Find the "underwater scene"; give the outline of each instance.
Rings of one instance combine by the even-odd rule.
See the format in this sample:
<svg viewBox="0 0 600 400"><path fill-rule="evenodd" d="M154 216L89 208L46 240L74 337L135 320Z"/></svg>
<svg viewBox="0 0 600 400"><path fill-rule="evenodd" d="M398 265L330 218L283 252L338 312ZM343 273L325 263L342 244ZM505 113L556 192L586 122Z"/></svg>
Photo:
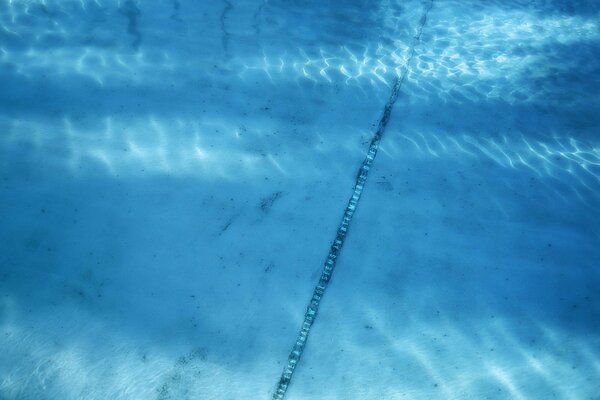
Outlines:
<svg viewBox="0 0 600 400"><path fill-rule="evenodd" d="M600 2L591 0L0 0L0 400L337 399L535 399L600 400Z"/></svg>

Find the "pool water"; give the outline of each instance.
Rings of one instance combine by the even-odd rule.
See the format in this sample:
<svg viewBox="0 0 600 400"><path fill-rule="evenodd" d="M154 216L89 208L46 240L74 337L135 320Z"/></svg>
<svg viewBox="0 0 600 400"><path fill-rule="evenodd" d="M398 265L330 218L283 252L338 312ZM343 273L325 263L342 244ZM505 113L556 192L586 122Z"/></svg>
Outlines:
<svg viewBox="0 0 600 400"><path fill-rule="evenodd" d="M0 399L560 399L600 399L600 57L600 2L579 0L460 0L299 1L293 0L148 1L134 0L0 0Z"/></svg>

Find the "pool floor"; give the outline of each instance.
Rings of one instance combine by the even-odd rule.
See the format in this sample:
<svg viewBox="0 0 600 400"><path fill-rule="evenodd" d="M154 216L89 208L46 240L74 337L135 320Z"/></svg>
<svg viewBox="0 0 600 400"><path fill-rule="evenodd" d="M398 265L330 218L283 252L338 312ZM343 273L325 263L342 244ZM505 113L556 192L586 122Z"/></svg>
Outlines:
<svg viewBox="0 0 600 400"><path fill-rule="evenodd" d="M241 0L206 1L0 0L0 399L547 399L600 400L600 97L600 5L593 1L355 0L351 1Z"/></svg>

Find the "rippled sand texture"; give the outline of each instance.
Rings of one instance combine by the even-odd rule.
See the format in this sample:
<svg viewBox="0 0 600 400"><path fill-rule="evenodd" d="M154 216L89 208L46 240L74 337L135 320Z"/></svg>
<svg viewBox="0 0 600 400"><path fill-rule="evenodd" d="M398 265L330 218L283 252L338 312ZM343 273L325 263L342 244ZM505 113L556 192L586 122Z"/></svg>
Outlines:
<svg viewBox="0 0 600 400"><path fill-rule="evenodd" d="M288 399L597 399L600 379L600 252L598 228L600 221L600 60L599 5L592 1L434 1L416 48L410 48L428 1L206 1L0 0L0 399L270 399L294 341L362 162L396 78L407 72L329 288L288 391Z"/></svg>

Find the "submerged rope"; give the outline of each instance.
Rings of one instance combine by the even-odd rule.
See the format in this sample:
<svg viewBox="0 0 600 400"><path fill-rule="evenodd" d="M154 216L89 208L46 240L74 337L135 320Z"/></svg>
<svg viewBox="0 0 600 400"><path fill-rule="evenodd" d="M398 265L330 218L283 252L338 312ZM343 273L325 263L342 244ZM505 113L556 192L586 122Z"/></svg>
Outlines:
<svg viewBox="0 0 600 400"><path fill-rule="evenodd" d="M423 28L427 20L427 16L433 5L433 0L428 0L423 14L420 19L416 34L413 36L408 58L401 70L400 76L395 79L391 94L386 104L377 129L370 143L367 155L358 172L353 193L345 210L344 215L328 255L318 283L315 288L306 312L302 326L279 381L273 397L274 400L283 400L295 369L297 366L305 347L310 330L316 318L322 297L328 285L347 234L349 226L364 188L368 174L377 153L382 136L389 121L393 107L398 97L402 85L406 77L409 65L415 53L415 47L419 43Z"/></svg>

